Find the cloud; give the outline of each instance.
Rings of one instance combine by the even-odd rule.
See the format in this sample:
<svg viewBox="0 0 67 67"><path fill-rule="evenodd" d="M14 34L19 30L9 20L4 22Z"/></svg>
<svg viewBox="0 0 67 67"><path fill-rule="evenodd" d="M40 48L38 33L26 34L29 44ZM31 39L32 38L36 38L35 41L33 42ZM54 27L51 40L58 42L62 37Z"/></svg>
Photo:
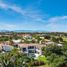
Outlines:
<svg viewBox="0 0 67 67"><path fill-rule="evenodd" d="M66 16L59 17L63 20L66 19L67 21L67 16Z"/></svg>
<svg viewBox="0 0 67 67"><path fill-rule="evenodd" d="M60 32L58 31L62 32L63 30L63 32L67 31L66 29L67 27L67 16L55 16L57 17L52 17L47 20L48 24L47 23L46 28L52 31L58 32L56 31Z"/></svg>
<svg viewBox="0 0 67 67"><path fill-rule="evenodd" d="M36 10L33 10L28 7L27 9L23 9L20 7L19 6L6 4L2 2L0 2L0 8L4 9L5 10L11 10L25 17L32 19L31 21L31 23L33 19L35 23L36 22L40 22L40 23L44 22L41 26L41 27L46 29L46 30L57 31L67 31L66 29L67 25L67 23L65 26L64 21L64 20L67 20L67 16L57 16L48 18L45 20L46 15L45 17L43 14L43 17L40 13L39 15L37 10L37 13ZM0 29L12 30L17 29L20 27L18 25L8 24L0 24ZM63 21L62 25L60 22L60 21ZM40 30L40 26L36 25L34 26L38 26ZM41 0L38 2L40 3ZM45 24L46 21L46 23L47 23L49 24ZM30 29L32 27L31 25ZM44 19L43 20L43 18L44 18ZM20 24L19 23L19 25L20 25ZM21 27L22 27L22 26L21 25ZM42 26L43 26L44 27L42 27ZM25 27L24 26L24 28L25 28ZM64 29L65 30L63 30L63 29Z"/></svg>
<svg viewBox="0 0 67 67"><path fill-rule="evenodd" d="M0 4L0 8L6 9L7 8L9 7L7 5L2 3L1 1Z"/></svg>
<svg viewBox="0 0 67 67"><path fill-rule="evenodd" d="M14 5L14 6L6 4L1 2L0 4L0 8L6 9L9 10L10 9L23 15L25 15L25 11L21 9L21 8Z"/></svg>
<svg viewBox="0 0 67 67"><path fill-rule="evenodd" d="M45 25L46 30L54 32L67 32L67 29L66 31L67 27L67 22L66 24L62 23L49 23Z"/></svg>
<svg viewBox="0 0 67 67"><path fill-rule="evenodd" d="M48 19L48 22L56 22L64 20L67 20L67 16L56 16L58 17L53 17Z"/></svg>
<svg viewBox="0 0 67 67"><path fill-rule="evenodd" d="M12 24L0 23L0 30L14 30L17 26L13 24Z"/></svg>
<svg viewBox="0 0 67 67"><path fill-rule="evenodd" d="M16 12L17 13L18 13L25 17L33 19L35 21L39 21L44 22L43 17L43 16L38 15L40 14L35 14L37 13L33 11L35 10L31 10L30 8L26 8L29 10L23 9L22 8L15 5L9 5L2 2L0 2L0 8L4 9L5 10L9 10L9 9Z"/></svg>

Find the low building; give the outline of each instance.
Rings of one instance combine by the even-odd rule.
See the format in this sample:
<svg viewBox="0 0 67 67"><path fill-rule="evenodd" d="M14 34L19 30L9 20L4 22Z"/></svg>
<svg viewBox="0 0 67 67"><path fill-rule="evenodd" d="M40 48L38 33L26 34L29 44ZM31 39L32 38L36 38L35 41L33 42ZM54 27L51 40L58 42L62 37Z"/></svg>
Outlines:
<svg viewBox="0 0 67 67"><path fill-rule="evenodd" d="M8 52L13 50L14 48L14 47L9 45L3 44L2 47L2 51Z"/></svg>
<svg viewBox="0 0 67 67"><path fill-rule="evenodd" d="M21 41L21 39L17 39L17 40L14 39L12 40L14 44L19 44Z"/></svg>
<svg viewBox="0 0 67 67"><path fill-rule="evenodd" d="M58 44L56 45L62 47L64 45L62 44Z"/></svg>
<svg viewBox="0 0 67 67"><path fill-rule="evenodd" d="M30 57L34 57L35 59L39 56L42 55L42 50L40 49L46 45L36 44L18 44L18 46L21 50L22 52L26 54Z"/></svg>

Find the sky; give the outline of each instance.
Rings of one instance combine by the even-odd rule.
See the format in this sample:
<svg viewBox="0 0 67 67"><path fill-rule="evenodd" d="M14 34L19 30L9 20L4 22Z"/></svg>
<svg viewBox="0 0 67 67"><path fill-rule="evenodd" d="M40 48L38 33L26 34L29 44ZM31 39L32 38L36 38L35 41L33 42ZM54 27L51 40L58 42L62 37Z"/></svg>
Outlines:
<svg viewBox="0 0 67 67"><path fill-rule="evenodd" d="M67 32L67 0L0 0L0 30L11 30L9 31L16 30L41 30L45 31L58 32Z"/></svg>

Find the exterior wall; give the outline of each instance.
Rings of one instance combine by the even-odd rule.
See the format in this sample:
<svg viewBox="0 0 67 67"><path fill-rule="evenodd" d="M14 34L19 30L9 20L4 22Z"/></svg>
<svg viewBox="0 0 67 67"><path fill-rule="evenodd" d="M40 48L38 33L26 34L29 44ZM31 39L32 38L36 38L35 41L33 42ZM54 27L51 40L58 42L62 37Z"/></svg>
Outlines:
<svg viewBox="0 0 67 67"><path fill-rule="evenodd" d="M32 46L30 46L26 47L20 49L24 52L22 53L24 53L28 55L30 57L34 57L34 58L39 56L43 54L42 53L41 49L39 49L34 46L30 47ZM27 50L25 51L23 51L24 48Z"/></svg>

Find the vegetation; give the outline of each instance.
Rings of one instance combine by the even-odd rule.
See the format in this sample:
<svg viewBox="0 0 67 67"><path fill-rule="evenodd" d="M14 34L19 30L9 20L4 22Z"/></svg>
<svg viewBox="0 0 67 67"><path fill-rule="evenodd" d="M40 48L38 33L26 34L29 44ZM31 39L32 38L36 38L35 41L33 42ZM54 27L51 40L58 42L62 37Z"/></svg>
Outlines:
<svg viewBox="0 0 67 67"><path fill-rule="evenodd" d="M34 33L36 34L32 33L30 36L29 38L29 36L25 37L20 35L19 37L17 33L12 33L12 36L4 36L4 35L0 37L0 42L3 42L10 41L12 46L13 42L12 44L12 39L17 39L15 40L20 39L21 39L21 42L23 39L24 42L22 43L28 43L26 44L31 43L38 43L46 45L45 44L45 40L51 40L49 41L54 42L54 44L50 44L49 46L49 44L45 47L42 48L43 54L43 56L39 56L37 60L34 60L34 58L31 58L24 54L20 52L16 49L15 49L10 52L4 52L6 53L1 52L0 55L0 67L32 67L44 65L44 66L41 67L67 67L67 34L65 33L60 33L60 34L56 32L57 33L45 33L46 34L48 35L43 35L44 33L42 34L43 33L39 34ZM56 44L63 44L63 46L59 46Z"/></svg>
<svg viewBox="0 0 67 67"><path fill-rule="evenodd" d="M48 65L51 67L67 67L67 45L65 45L61 47L60 47L56 45L51 45L47 46L45 49L45 46L42 50L44 51L44 55L46 56L48 61Z"/></svg>
<svg viewBox="0 0 67 67"><path fill-rule="evenodd" d="M38 59L38 61L43 61L41 62L47 63L47 58L44 56L39 56Z"/></svg>
<svg viewBox="0 0 67 67"><path fill-rule="evenodd" d="M13 51L5 53L1 53L0 56L0 67L24 67L22 66L26 67L30 66L29 63L31 64L31 58L30 58L25 55L21 53L19 53L17 49L14 49Z"/></svg>

